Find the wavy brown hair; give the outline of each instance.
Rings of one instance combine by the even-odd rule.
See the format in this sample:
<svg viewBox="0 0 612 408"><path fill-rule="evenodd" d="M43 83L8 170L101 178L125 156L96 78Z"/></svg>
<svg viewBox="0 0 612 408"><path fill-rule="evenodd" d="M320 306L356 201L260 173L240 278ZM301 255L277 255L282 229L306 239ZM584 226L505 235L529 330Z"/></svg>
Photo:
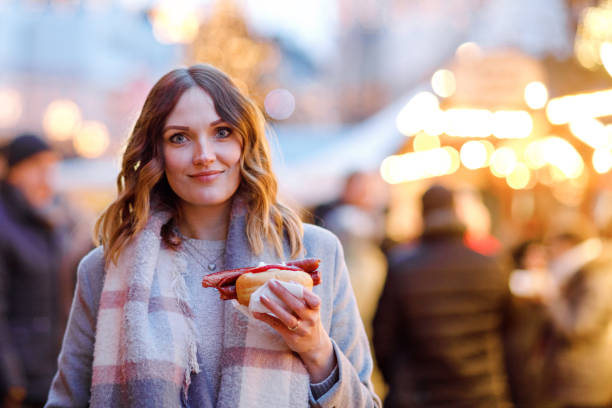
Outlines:
<svg viewBox="0 0 612 408"><path fill-rule="evenodd" d="M117 178L118 196L105 210L95 224L94 232L97 243L104 245L106 262L116 262L126 244L145 227L153 202L172 213L174 218L180 217L179 199L167 182L162 147L162 132L167 118L184 92L192 87L198 86L212 97L216 112L223 120L231 125L241 138L242 150L240 161L241 182L238 191L245 198L248 209L246 227L246 232L249 244L254 253L261 253L266 240L272 244L279 256L283 255L283 242L286 237L292 257L296 257L303 249L303 226L297 214L277 200L277 181L272 171L270 152L265 133L265 123L262 113L250 99L241 93L227 75L210 65L199 64L186 68L175 69L163 76L151 89L127 142L123 156L121 170ZM181 243L179 235L167 223L162 230L162 239L167 246L177 250Z"/></svg>

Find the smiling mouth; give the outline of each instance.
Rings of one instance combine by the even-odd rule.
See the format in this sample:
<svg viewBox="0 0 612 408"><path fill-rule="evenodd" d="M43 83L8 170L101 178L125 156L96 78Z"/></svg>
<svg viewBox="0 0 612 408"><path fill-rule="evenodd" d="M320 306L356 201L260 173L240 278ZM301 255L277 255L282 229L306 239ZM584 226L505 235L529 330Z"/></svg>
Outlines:
<svg viewBox="0 0 612 408"><path fill-rule="evenodd" d="M190 175L188 176L191 178L195 179L199 181L206 182L212 181L214 180L224 172L222 171L216 170L214 171L209 171L201 172Z"/></svg>
<svg viewBox="0 0 612 408"><path fill-rule="evenodd" d="M222 173L222 171L220 170L214 170L210 171L206 171L197 173L190 175L190 177L203 177L217 175Z"/></svg>

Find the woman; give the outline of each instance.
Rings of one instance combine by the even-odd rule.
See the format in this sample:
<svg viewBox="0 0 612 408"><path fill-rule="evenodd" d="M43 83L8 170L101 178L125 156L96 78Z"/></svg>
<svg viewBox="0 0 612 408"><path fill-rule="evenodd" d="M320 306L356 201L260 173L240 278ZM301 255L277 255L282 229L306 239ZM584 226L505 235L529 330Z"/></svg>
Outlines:
<svg viewBox="0 0 612 408"><path fill-rule="evenodd" d="M158 81L150 92L129 139L118 179L118 197L102 215L95 227L103 245L90 253L81 263L71 316L47 407L70 406L219 407L381 406L370 385L372 362L338 240L328 231L301 223L296 215L276 200L277 184L272 173L262 114L221 71L207 65L173 70ZM200 284L202 276L218 270L257 265L261 261L275 263L303 256L321 258L322 283L299 299L281 287L270 288L286 305L262 300L278 319L262 313L249 318L235 307L233 302L221 301L214 289L203 289Z"/></svg>

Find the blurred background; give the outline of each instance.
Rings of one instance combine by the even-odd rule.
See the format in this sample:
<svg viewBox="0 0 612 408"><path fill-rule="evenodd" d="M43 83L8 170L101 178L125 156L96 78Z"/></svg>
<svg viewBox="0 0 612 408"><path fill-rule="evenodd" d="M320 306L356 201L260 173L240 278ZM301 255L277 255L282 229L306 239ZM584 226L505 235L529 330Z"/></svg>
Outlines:
<svg viewBox="0 0 612 408"><path fill-rule="evenodd" d="M434 177L483 196L491 215L490 228L503 242L510 242L526 229L534 233L554 208L566 206L588 209L611 195L606 189L612 162L612 127L608 123L612 108L612 34L612 4L607 1L569 0L459 0L313 1L309 2L216 0L161 1L147 0L0 1L0 139L7 141L22 130L40 133L63 154L57 186L80 206L95 215L112 199L121 147L152 84L170 68L207 61L230 73L259 103L269 119L282 195L297 206L308 208L339 197L347 175L359 171L379 173L389 188L379 191L388 212L387 234L396 241L415 235L419 228L417 198Z"/></svg>
<svg viewBox="0 0 612 408"><path fill-rule="evenodd" d="M421 233L421 194L434 182L453 188L458 214L467 227L466 243L491 256L528 239L541 239L558 214L570 211L585 216L603 232L612 218L612 0L312 0L307 2L272 0L0 0L0 142L4 144L23 131L41 135L62 155L54 186L77 211L82 229L89 230L96 216L113 199L122 146L151 86L168 70L200 62L212 63L231 75L259 104L269 121L269 135L283 199L302 211L305 219L332 228L344 241L355 287L366 326L372 317L385 274L390 247L410 241ZM368 253L369 270L380 268L381 274L359 273L359 263L351 267L351 255ZM353 204L332 215L340 202ZM364 250L363 242L377 244Z"/></svg>

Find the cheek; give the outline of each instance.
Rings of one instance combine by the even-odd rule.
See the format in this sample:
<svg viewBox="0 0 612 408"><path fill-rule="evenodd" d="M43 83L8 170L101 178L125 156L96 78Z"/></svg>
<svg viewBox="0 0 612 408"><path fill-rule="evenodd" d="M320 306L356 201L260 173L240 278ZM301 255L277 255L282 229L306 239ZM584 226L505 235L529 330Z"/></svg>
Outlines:
<svg viewBox="0 0 612 408"><path fill-rule="evenodd" d="M224 146L222 151L220 154L225 165L229 167L233 170L235 170L239 172L241 155L242 155L242 148L239 142L236 141L235 143L229 143Z"/></svg>
<svg viewBox="0 0 612 408"><path fill-rule="evenodd" d="M166 149L164 152L164 170L166 174L169 179L179 172L182 166L182 161L179 155L175 152L170 152Z"/></svg>

